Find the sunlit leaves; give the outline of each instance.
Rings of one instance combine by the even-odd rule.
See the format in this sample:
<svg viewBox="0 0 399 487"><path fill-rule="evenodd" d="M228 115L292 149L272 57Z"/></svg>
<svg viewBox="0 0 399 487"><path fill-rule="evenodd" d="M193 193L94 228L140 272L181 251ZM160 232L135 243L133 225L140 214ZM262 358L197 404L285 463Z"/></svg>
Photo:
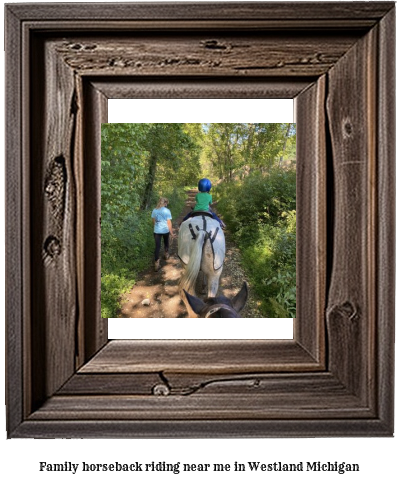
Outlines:
<svg viewBox="0 0 399 487"><path fill-rule="evenodd" d="M214 200L218 199L224 219L242 247L244 259L254 276L253 286L264 291L273 313L279 316L292 312L295 306L294 286L295 276L295 190L296 128L294 124L236 123L190 124L147 123L143 124L102 124L101 165L102 291L107 312L115 313L118 305L117 298L127 284L133 282L138 272L149 264L153 250L151 211L160 195L168 197L175 218L182 209L182 189L187 186L196 186L201 176L210 178L213 184Z"/></svg>
<svg viewBox="0 0 399 487"><path fill-rule="evenodd" d="M294 317L296 310L296 175L295 166L281 170L277 166L267 172L259 170L253 172L244 179L220 184L216 189L219 202L218 209L222 212L223 218L241 249L243 260L253 289L261 299L263 314L268 317Z"/></svg>
<svg viewBox="0 0 399 487"><path fill-rule="evenodd" d="M137 273L148 266L152 257L154 244L151 217L151 210L140 211L144 198L153 206L161 194L169 198L171 210L180 212L183 205L182 194L178 188L196 180L200 172L199 165L200 144L196 141L201 137L202 129L199 123L196 127L185 124L102 124L101 195L101 247L102 251L101 284L101 304L103 317L117 317L120 295L133 285Z"/></svg>
<svg viewBox="0 0 399 487"><path fill-rule="evenodd" d="M231 179L235 177L245 177L251 170L258 169L268 170L285 159L295 159L295 149L296 129L295 124L249 123L214 123L206 125L206 155L219 179Z"/></svg>

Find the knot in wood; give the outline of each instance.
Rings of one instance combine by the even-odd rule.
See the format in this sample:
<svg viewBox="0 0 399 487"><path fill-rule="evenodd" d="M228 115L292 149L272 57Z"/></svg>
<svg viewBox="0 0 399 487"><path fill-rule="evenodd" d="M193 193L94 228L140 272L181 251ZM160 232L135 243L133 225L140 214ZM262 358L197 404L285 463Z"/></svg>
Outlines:
<svg viewBox="0 0 399 487"><path fill-rule="evenodd" d="M165 396L170 394L170 388L165 384L157 384L152 388L153 395L161 396Z"/></svg>
<svg viewBox="0 0 399 487"><path fill-rule="evenodd" d="M43 250L45 263L48 264L54 257L58 256L61 252L61 244L59 240L59 239L52 235L48 237L44 243Z"/></svg>
<svg viewBox="0 0 399 487"><path fill-rule="evenodd" d="M343 123L343 136L347 138L352 136L353 132L353 126L350 120L346 119Z"/></svg>
<svg viewBox="0 0 399 487"><path fill-rule="evenodd" d="M340 312L344 315L350 320L354 320L357 316L357 309L351 302L347 301L340 305L339 308Z"/></svg>
<svg viewBox="0 0 399 487"><path fill-rule="evenodd" d="M62 229L63 220L65 208L65 198L67 179L66 162L64 156L61 154L54 159L48 169L46 178L44 184L44 192L50 204L52 216L56 226L55 233L60 234Z"/></svg>
<svg viewBox="0 0 399 487"><path fill-rule="evenodd" d="M216 40L207 40L202 42L202 45L207 49L224 50L228 48L225 45L221 44Z"/></svg>
<svg viewBox="0 0 399 487"><path fill-rule="evenodd" d="M352 323L358 322L359 315L359 311L354 304L349 301L345 301L344 303L337 305L332 306L328 312L329 319L334 318L334 316L343 318L348 321Z"/></svg>

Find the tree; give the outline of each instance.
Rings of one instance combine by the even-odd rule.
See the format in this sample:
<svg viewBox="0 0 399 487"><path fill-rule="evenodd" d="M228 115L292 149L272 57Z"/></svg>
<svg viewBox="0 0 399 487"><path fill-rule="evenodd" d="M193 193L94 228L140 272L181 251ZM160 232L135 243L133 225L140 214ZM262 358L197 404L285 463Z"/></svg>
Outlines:
<svg viewBox="0 0 399 487"><path fill-rule="evenodd" d="M287 147L291 148L290 141L295 135L295 124L239 123L240 124L216 123L206 125L205 152L213 168L219 179L230 180L235 176L243 177L255 169L259 169L263 171L269 171L283 157Z"/></svg>
<svg viewBox="0 0 399 487"><path fill-rule="evenodd" d="M148 156L143 148L143 144L147 136L148 128L147 124L103 124L101 136L101 170L102 174L101 181L102 215L102 219L107 216L113 218L123 215L138 207L140 199L144 186L144 175Z"/></svg>
<svg viewBox="0 0 399 487"><path fill-rule="evenodd" d="M184 124L151 124L145 142L145 148L149 155L147 173L145 179L145 187L140 207L143 210L148 208L153 192L154 185L157 179L160 187L165 180L169 186L171 182L174 184L182 169L187 166L187 162L191 162L195 159L195 155L198 151L195 143L192 139L189 132ZM160 172L158 179L157 177L157 170ZM198 154L196 159L199 160Z"/></svg>
<svg viewBox="0 0 399 487"><path fill-rule="evenodd" d="M216 169L219 179L225 178L232 179L234 170L239 166L242 159L241 155L242 143L241 124L217 123L210 124L207 133L207 145L206 152L208 157L211 162L214 169Z"/></svg>

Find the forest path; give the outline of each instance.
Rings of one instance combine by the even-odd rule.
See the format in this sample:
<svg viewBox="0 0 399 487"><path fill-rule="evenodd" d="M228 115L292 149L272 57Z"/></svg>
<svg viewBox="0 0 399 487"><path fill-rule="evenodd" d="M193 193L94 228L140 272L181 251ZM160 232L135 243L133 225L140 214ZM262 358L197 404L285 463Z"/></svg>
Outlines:
<svg viewBox="0 0 399 487"><path fill-rule="evenodd" d="M156 273L153 266L142 272L132 290L123 296L121 300L121 312L119 317L124 318L182 318L187 317L187 311L178 293L178 285L184 269L177 255L178 240L177 236L179 227L184 217L191 209L194 204L196 190L189 190L187 194L185 205L180 215L172 220L176 238L171 240L169 249L170 257L166 262L163 257L163 245L161 251L161 269ZM231 239L227 229L225 233L226 245L226 255L218 293L231 298L241 289L243 281L247 279L240 263L240 252ZM258 309L258 303L250 291L249 300L241 313L241 317L262 317ZM142 301L148 299L150 303L149 305L143 305ZM201 295L202 300L205 295Z"/></svg>

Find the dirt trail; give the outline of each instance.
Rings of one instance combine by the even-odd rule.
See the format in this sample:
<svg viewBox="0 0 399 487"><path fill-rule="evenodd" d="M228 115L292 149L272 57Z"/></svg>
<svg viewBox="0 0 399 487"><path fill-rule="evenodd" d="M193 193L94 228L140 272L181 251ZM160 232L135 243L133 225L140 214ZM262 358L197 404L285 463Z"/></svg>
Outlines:
<svg viewBox="0 0 399 487"><path fill-rule="evenodd" d="M155 273L153 266L141 273L135 285L130 292L124 295L122 299L122 307L120 317L125 318L182 318L187 317L186 309L178 294L178 286L183 269L181 262L177 255L177 240L178 228L184 217L191 210L197 190L187 191L187 199L182 213L176 218L172 220L176 236L170 243L170 257L166 262L163 257L163 247L161 251L161 269ZM225 233L226 243L226 255L218 293L231 298L240 290L243 282L246 278L240 263L240 253L231 240L227 229ZM241 313L241 317L261 317L256 299L250 291L250 296L245 308ZM143 305L142 301L147 299L151 301L149 305Z"/></svg>

